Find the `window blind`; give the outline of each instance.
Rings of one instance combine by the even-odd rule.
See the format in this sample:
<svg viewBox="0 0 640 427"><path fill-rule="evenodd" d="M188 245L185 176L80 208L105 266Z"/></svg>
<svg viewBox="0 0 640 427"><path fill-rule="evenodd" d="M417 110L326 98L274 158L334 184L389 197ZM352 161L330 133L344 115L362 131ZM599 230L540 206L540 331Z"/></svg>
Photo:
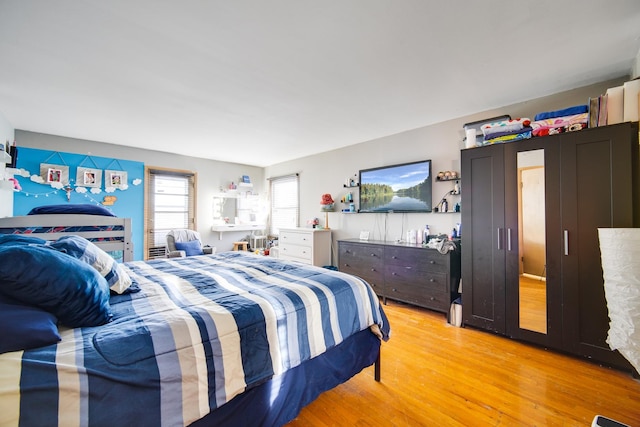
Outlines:
<svg viewBox="0 0 640 427"><path fill-rule="evenodd" d="M195 173L186 171L175 171L159 169L147 168L147 200L145 204L145 246L146 259L164 257L166 252L166 234L173 229L196 229L195 214Z"/></svg>
<svg viewBox="0 0 640 427"><path fill-rule="evenodd" d="M271 179L270 189L271 209L270 234L278 236L280 228L289 228L298 226L299 214L299 179L298 174L275 178Z"/></svg>

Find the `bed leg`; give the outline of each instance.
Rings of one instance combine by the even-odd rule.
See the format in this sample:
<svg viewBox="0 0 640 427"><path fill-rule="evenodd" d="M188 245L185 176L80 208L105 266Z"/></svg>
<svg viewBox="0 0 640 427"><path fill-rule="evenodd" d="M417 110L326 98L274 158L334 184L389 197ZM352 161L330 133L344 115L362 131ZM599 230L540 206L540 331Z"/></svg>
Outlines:
<svg viewBox="0 0 640 427"><path fill-rule="evenodd" d="M374 377L375 381L380 382L380 377L381 379L380 372L380 364L381 362L380 353L379 353L376 359L374 369Z"/></svg>

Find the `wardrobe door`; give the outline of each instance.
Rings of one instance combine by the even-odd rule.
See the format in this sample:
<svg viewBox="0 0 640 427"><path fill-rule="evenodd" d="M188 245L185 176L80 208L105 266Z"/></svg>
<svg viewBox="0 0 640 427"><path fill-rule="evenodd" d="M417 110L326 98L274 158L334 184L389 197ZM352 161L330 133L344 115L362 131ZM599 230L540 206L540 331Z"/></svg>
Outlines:
<svg viewBox="0 0 640 427"><path fill-rule="evenodd" d="M606 342L609 324L608 311L605 297L597 228L602 227L633 227L639 225L633 220L636 200L638 152L638 124L626 123L563 135L561 147L561 227L562 241L561 260L563 296L563 342L567 351L620 367L629 367L628 363L616 352L612 352Z"/></svg>
<svg viewBox="0 0 640 427"><path fill-rule="evenodd" d="M547 137L505 144L505 211L506 243L506 324L508 336L550 347L560 348L562 339L561 284L559 276L559 266L553 255L560 242L550 230L559 228L559 142L556 137Z"/></svg>
<svg viewBox="0 0 640 427"><path fill-rule="evenodd" d="M503 334L505 333L505 240L504 217L504 148L502 144L463 150L461 151L461 173L465 183L461 204L462 208L463 240L462 255L462 284L463 320L465 324Z"/></svg>

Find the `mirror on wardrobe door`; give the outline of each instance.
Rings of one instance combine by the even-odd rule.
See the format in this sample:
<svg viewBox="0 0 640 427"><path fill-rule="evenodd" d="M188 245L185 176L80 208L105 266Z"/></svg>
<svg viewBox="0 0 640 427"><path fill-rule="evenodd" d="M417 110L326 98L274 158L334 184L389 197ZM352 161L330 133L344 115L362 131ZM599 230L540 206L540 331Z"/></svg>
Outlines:
<svg viewBox="0 0 640 427"><path fill-rule="evenodd" d="M545 245L545 182L544 149L517 152L518 188L519 272L519 328L547 334L546 250Z"/></svg>

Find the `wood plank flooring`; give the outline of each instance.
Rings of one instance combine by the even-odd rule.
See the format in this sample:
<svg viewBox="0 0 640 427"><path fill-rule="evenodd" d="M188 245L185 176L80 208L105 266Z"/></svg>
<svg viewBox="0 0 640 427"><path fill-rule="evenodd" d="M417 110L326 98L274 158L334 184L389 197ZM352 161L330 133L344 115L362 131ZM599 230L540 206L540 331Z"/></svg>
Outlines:
<svg viewBox="0 0 640 427"><path fill-rule="evenodd" d="M323 394L303 410L296 420L289 423L288 427L355 426L590 426L595 414L604 415L632 426L640 426L640 382L632 378L631 374L600 366L592 362L525 344L471 328L457 328L447 324L443 314L390 301L385 307L392 329L391 339L382 345L382 381L378 383L373 380L373 367L367 368L347 382Z"/></svg>

